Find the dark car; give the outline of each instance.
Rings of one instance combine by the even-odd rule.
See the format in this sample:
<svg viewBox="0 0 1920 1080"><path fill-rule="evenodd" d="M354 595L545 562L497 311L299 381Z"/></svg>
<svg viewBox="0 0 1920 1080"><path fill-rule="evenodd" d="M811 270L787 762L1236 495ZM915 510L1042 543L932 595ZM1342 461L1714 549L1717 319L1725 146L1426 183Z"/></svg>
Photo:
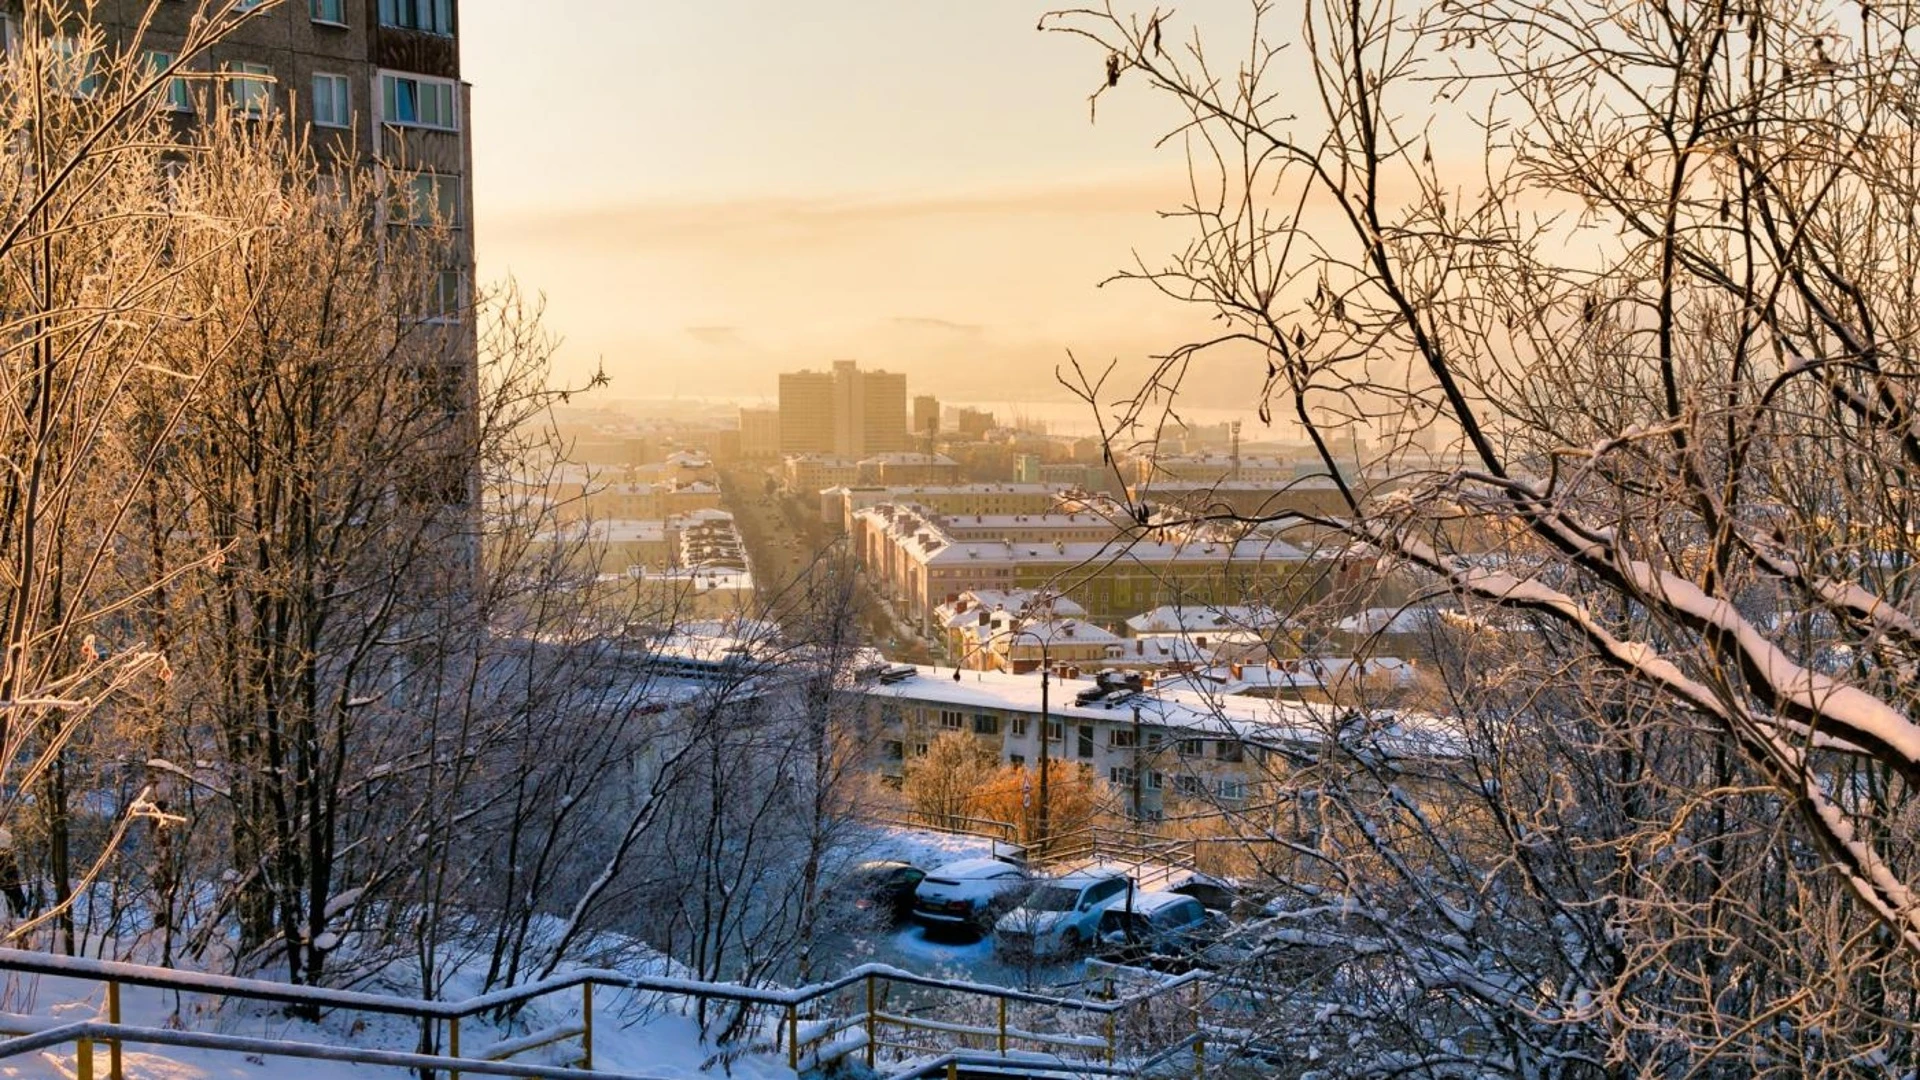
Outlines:
<svg viewBox="0 0 1920 1080"><path fill-rule="evenodd" d="M1177 964L1209 943L1218 934L1219 922L1192 896L1170 892L1141 892L1106 909L1100 920L1096 956L1109 962L1131 964L1153 961Z"/></svg>
<svg viewBox="0 0 1920 1080"><path fill-rule="evenodd" d="M855 910L875 913L890 925L897 925L906 921L912 910L916 888L926 876L925 871L907 862L894 860L880 860L863 863L851 870L835 887L836 892L849 898Z"/></svg>

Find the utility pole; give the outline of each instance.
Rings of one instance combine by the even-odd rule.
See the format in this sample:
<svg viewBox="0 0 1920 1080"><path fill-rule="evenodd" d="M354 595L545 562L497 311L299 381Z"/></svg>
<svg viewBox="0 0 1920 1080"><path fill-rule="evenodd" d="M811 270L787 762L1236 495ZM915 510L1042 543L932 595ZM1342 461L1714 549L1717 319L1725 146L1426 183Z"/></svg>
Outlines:
<svg viewBox="0 0 1920 1080"><path fill-rule="evenodd" d="M1043 853L1048 838L1049 820L1049 688L1050 675L1047 643L1041 640L1041 679L1039 744L1039 807L1036 846Z"/></svg>
<svg viewBox="0 0 1920 1080"><path fill-rule="evenodd" d="M1135 702L1132 707L1132 760L1133 764L1131 781L1132 809L1132 818L1137 823L1144 820L1143 807L1142 747L1141 749L1142 727L1139 703Z"/></svg>

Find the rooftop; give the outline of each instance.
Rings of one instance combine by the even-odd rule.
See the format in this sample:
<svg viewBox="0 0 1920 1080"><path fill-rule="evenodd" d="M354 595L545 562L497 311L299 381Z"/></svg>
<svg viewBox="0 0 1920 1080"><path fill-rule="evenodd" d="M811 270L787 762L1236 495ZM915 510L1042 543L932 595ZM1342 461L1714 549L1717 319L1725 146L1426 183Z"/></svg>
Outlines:
<svg viewBox="0 0 1920 1080"><path fill-rule="evenodd" d="M1352 710L1331 704L1254 698L1180 690L1150 689L1124 697L1108 693L1101 701L1080 706L1075 698L1103 689L1094 679L1051 679L1048 715L1064 720L1108 720L1130 716L1137 706L1142 724L1272 745L1318 743L1358 718ZM957 682L951 669L916 666L911 677L862 687L868 696L962 707L1038 714L1041 685L1037 675L1017 675L994 671L962 671ZM1456 756L1463 752L1454 723L1426 713L1378 713L1374 718L1386 744L1411 755Z"/></svg>

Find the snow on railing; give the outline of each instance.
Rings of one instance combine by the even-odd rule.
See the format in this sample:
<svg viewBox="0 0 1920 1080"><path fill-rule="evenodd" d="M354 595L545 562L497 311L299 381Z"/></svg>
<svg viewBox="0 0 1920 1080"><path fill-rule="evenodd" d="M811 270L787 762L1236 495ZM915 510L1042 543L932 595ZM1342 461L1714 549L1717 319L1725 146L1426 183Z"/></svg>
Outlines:
<svg viewBox="0 0 1920 1080"><path fill-rule="evenodd" d="M592 1071L593 990L597 986L777 1008L785 1013L775 1032L784 1035L789 1065L797 1069L804 1057L815 1062L831 1059L825 1043L853 1028L864 1027L863 1037L833 1048L844 1052L864 1046L870 1069L880 1045L902 1046L878 1038L882 1024L991 1040L1001 1054L1018 1053L1009 1042L1096 1051L1111 1065L1118 1059L1117 1017L1187 986L1198 988L1211 977L1197 969L1130 995L1100 1000L1062 996L923 975L882 964L865 964L831 980L786 990L585 969L457 1001L439 1001L315 987L12 949L0 949L0 970L95 981L107 984L107 1021L59 1026L0 1042L0 1058L71 1042L90 1079L93 1041L109 1044L111 1078L119 1080L123 1041L288 1056L317 1056L325 1050L332 1060L511 1076L539 1075L610 1078L618 1075ZM119 1023L119 985L163 988L242 1000L411 1017L422 1022L447 1024L447 1057L232 1037L129 1027ZM524 1066L497 1061L471 1066L460 1053L460 1021L480 1013L523 1005L537 998L579 988L582 1069ZM996 1025L954 1023L887 1012L878 993L881 983L915 987L992 1001L998 1010ZM1008 1006L1015 1003L1103 1019L1102 1035L1038 1031L1009 1022ZM841 1019L814 1017L802 1030L800 1009L864 983L866 1006ZM1086 1069L1091 1064L1049 1056L1054 1069ZM486 1053L503 1055L517 1039L492 1045ZM1197 1020L1200 998L1192 1006Z"/></svg>

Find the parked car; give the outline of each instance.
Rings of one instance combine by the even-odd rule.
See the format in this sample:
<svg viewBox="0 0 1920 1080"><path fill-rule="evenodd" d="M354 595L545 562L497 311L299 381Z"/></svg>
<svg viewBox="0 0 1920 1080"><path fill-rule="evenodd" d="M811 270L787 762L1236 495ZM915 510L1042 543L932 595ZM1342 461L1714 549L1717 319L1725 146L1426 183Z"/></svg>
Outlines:
<svg viewBox="0 0 1920 1080"><path fill-rule="evenodd" d="M1015 955L1049 956L1074 953L1095 941L1102 913L1115 902L1123 899L1132 886L1130 879L1119 873L1082 872L1036 885L1020 906L1002 916L994 927L995 951Z"/></svg>
<svg viewBox="0 0 1920 1080"><path fill-rule="evenodd" d="M1096 953L1101 959L1116 963L1137 964L1152 958L1176 960L1188 957L1215 939L1220 922L1193 896L1171 892L1139 892L1108 907L1101 916Z"/></svg>
<svg viewBox="0 0 1920 1080"><path fill-rule="evenodd" d="M897 860L878 860L863 863L848 872L833 887L834 894L858 911L872 913L882 918L891 926L906 922L913 908L916 888L928 873L913 864Z"/></svg>
<svg viewBox="0 0 1920 1080"><path fill-rule="evenodd" d="M1001 913L1015 904L1029 883L1027 871L1019 865L992 858L974 858L946 864L935 868L915 888L912 917L930 929L971 929L986 931Z"/></svg>

